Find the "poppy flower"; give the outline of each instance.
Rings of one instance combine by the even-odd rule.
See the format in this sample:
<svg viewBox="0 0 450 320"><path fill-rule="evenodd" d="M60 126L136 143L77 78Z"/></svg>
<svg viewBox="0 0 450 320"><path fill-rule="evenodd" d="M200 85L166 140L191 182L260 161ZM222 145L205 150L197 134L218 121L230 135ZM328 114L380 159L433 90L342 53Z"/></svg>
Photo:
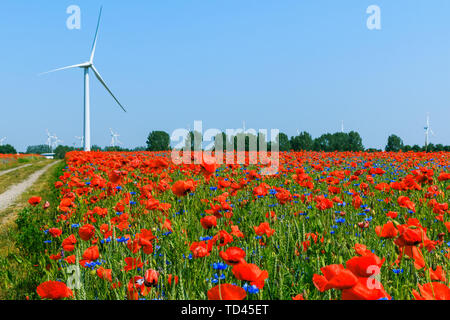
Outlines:
<svg viewBox="0 0 450 320"><path fill-rule="evenodd" d="M185 180L180 180L175 182L172 187L172 191L176 196L180 197L185 196L189 193L194 192L196 188L193 180L191 178L190 180L183 181Z"/></svg>
<svg viewBox="0 0 450 320"><path fill-rule="evenodd" d="M74 235L73 234L63 240L62 245L62 249L63 247L64 251L71 252L75 249L75 245L77 241Z"/></svg>
<svg viewBox="0 0 450 320"><path fill-rule="evenodd" d="M418 285L420 293L413 289L412 292L413 295L416 300L450 300L450 288L444 284L439 282L431 282L423 285Z"/></svg>
<svg viewBox="0 0 450 320"><path fill-rule="evenodd" d="M431 268L429 268L429 271L431 280L438 281L446 282L446 278L445 273L442 267L443 266L437 266L435 270L434 270Z"/></svg>
<svg viewBox="0 0 450 320"><path fill-rule="evenodd" d="M192 253L194 258L199 258L207 256L209 256L210 253L209 252L207 243L203 241L199 242L195 242L190 246L190 250Z"/></svg>
<svg viewBox="0 0 450 320"><path fill-rule="evenodd" d="M68 286L64 283L59 281L53 281L49 280L51 281L46 281L40 284L37 288L37 294L43 299L53 299L53 300L66 298L74 296L73 295L73 293L71 289L67 287Z"/></svg>
<svg viewBox="0 0 450 320"><path fill-rule="evenodd" d="M208 216L206 216L200 219L200 222L203 228L205 229L209 229L217 226L217 219L214 215L210 216L212 215Z"/></svg>
<svg viewBox="0 0 450 320"><path fill-rule="evenodd" d="M225 251L221 251L219 252L219 256L224 260L226 264L231 265L236 265L236 264L245 262L244 258L245 258L246 254L244 250L238 247L230 247Z"/></svg>
<svg viewBox="0 0 450 320"><path fill-rule="evenodd" d="M158 281L159 274L156 270L152 269L148 269L150 270L146 270L144 277L144 282L145 286L150 287L154 287L157 285Z"/></svg>
<svg viewBox="0 0 450 320"><path fill-rule="evenodd" d="M97 246L93 246L88 248L84 251L84 252L82 256L82 260L80 260L80 264L84 267L86 267L86 263L89 263L98 259L99 257L99 251Z"/></svg>
<svg viewBox="0 0 450 320"><path fill-rule="evenodd" d="M102 267L99 267L96 271L98 277L102 279L109 280L107 281L112 282L112 269L106 269Z"/></svg>
<svg viewBox="0 0 450 320"><path fill-rule="evenodd" d="M260 236L265 235L268 237L272 236L274 234L275 230L270 228L270 226L268 222L262 222L258 227L254 226L255 233Z"/></svg>
<svg viewBox="0 0 450 320"><path fill-rule="evenodd" d="M375 229L376 234L381 238L394 238L398 235L398 231L391 220L384 225L381 227L382 226L377 226Z"/></svg>
<svg viewBox="0 0 450 320"><path fill-rule="evenodd" d="M128 271L133 270L137 268L142 268L143 266L143 264L140 257L137 258L127 257L123 260L125 261L126 265L124 268L125 271Z"/></svg>
<svg viewBox="0 0 450 320"><path fill-rule="evenodd" d="M90 224L83 225L85 226L80 227L78 233L81 239L85 241L87 241L91 239L95 234L95 228L94 226Z"/></svg>
<svg viewBox="0 0 450 320"><path fill-rule="evenodd" d="M249 281L251 285L254 285L261 289L264 287L264 283L268 276L268 272L265 270L261 270L257 265L253 264L243 263L239 263L233 267L232 271L236 279L244 281Z"/></svg>
<svg viewBox="0 0 450 320"><path fill-rule="evenodd" d="M244 234L239 230L239 226L235 225L231 226L231 234L235 236L235 237L239 237L243 238L244 236Z"/></svg>
<svg viewBox="0 0 450 320"><path fill-rule="evenodd" d="M55 238L60 236L62 234L62 230L58 228L51 228L47 231L53 236L51 237L55 237Z"/></svg>
<svg viewBox="0 0 450 320"><path fill-rule="evenodd" d="M41 202L42 198L37 196L32 196L34 197L29 198L28 203L33 206L35 206L39 204Z"/></svg>
<svg viewBox="0 0 450 320"><path fill-rule="evenodd" d="M208 300L243 300L246 296L246 291L242 288L238 286L230 284L224 283L226 284L221 284L216 286L207 291Z"/></svg>

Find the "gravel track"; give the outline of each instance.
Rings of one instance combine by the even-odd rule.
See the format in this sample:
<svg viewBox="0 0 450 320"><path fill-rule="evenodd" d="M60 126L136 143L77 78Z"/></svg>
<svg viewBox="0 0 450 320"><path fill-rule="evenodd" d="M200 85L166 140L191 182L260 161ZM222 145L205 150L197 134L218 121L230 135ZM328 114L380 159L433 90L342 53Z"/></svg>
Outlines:
<svg viewBox="0 0 450 320"><path fill-rule="evenodd" d="M0 212L7 208L11 205L19 198L21 194L34 184L39 178L43 174L52 166L60 161L56 161L49 164L35 172L31 174L28 178L21 182L12 186L6 191L0 195ZM10 218L9 216L5 216L2 220L0 224L2 224Z"/></svg>

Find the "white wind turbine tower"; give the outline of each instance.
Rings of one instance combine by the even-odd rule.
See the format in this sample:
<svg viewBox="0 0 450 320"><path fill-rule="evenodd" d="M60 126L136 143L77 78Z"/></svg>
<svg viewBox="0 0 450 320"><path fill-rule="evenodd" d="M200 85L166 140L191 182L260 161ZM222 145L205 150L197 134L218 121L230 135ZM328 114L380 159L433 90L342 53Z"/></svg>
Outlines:
<svg viewBox="0 0 450 320"><path fill-rule="evenodd" d="M343 134L344 130L344 122L342 119L341 126L341 131Z"/></svg>
<svg viewBox="0 0 450 320"><path fill-rule="evenodd" d="M92 71L99 81L111 95L120 107L126 112L125 108L121 104L108 87L103 79L95 67L93 63L96 47L99 27L102 10L101 6L98 20L97 27L92 47L89 61L79 64L64 67L53 70L43 73L43 74L62 70L76 68L80 68L84 69L84 125L83 129L84 145L84 151L90 151L91 147L90 120L90 101L89 78L89 70L93 70Z"/></svg>
<svg viewBox="0 0 450 320"><path fill-rule="evenodd" d="M6 137L4 137L0 139L0 146L3 146L3 144L6 139Z"/></svg>
<svg viewBox="0 0 450 320"><path fill-rule="evenodd" d="M116 133L115 134L111 128L110 127L111 137L112 137L111 140L111 146L114 147L117 145L115 144L121 144L121 143L118 139L118 138L120 135Z"/></svg>
<svg viewBox="0 0 450 320"><path fill-rule="evenodd" d="M430 132L434 137L434 132L432 130L430 126L429 119L429 113L427 113L426 126L425 128L424 126L425 132L425 150L427 150L427 147L429 143L429 136Z"/></svg>

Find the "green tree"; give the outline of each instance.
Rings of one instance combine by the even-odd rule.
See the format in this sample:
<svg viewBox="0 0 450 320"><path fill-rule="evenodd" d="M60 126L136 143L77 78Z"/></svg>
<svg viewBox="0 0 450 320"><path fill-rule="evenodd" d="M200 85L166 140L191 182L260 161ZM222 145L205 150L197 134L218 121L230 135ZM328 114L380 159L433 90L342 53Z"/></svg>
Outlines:
<svg viewBox="0 0 450 320"><path fill-rule="evenodd" d="M316 151L324 151L326 152L333 151L335 150L331 150L331 145L332 135L328 133L327 134L323 134L319 137L314 139L313 146L313 150Z"/></svg>
<svg viewBox="0 0 450 320"><path fill-rule="evenodd" d="M412 146L412 151L417 152L419 152L423 149L418 145L416 144Z"/></svg>
<svg viewBox="0 0 450 320"><path fill-rule="evenodd" d="M387 144L385 148L385 151L390 152L397 152L401 150L404 146L403 142L401 138L394 134L393 134L388 137L388 139Z"/></svg>
<svg viewBox="0 0 450 320"><path fill-rule="evenodd" d="M444 146L442 144L438 144L436 145L435 146L435 152L445 151L444 150Z"/></svg>
<svg viewBox="0 0 450 320"><path fill-rule="evenodd" d="M165 151L170 149L170 138L169 134L163 131L153 131L148 135L147 142L147 150L150 151Z"/></svg>
<svg viewBox="0 0 450 320"><path fill-rule="evenodd" d="M17 152L15 148L11 145L9 144L4 145L0 146L0 154L16 154Z"/></svg>
<svg viewBox="0 0 450 320"><path fill-rule="evenodd" d="M73 151L76 149L73 147L68 146L60 145L56 147L54 151L55 155L54 158L57 159L64 159L67 152Z"/></svg>
<svg viewBox="0 0 450 320"><path fill-rule="evenodd" d="M102 147L99 146L94 144L94 145L91 146L91 151L102 151Z"/></svg>
<svg viewBox="0 0 450 320"><path fill-rule="evenodd" d="M348 151L364 151L364 147L362 141L362 139L358 132L352 131L351 130L348 134L349 139L348 141L349 147Z"/></svg>
<svg viewBox="0 0 450 320"><path fill-rule="evenodd" d="M305 132L301 132L298 136L292 137L291 138L291 148L295 151L308 151L313 150L313 146L314 142L311 136L308 132L304 131Z"/></svg>
<svg viewBox="0 0 450 320"><path fill-rule="evenodd" d="M52 153L52 150L50 146L43 144L41 145L28 146L26 152L28 154L39 154L48 153Z"/></svg>
<svg viewBox="0 0 450 320"><path fill-rule="evenodd" d="M286 134L281 132L281 133L278 134L276 138L276 142L277 142L279 147L279 151L287 151L291 150L291 146L290 141L287 135Z"/></svg>

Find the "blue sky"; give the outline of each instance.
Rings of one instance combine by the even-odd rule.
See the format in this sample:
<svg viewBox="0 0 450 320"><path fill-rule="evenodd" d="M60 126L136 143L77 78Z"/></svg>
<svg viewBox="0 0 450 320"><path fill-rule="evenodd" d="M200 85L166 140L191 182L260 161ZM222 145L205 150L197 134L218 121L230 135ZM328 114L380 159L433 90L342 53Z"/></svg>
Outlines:
<svg viewBox="0 0 450 320"><path fill-rule="evenodd" d="M92 143L104 146L110 143L109 127L118 132L126 147L145 145L146 137L151 130L164 130L170 133L177 128L193 126L193 120L203 120L203 128L240 128L244 119L247 128L268 129L277 128L291 136L296 134L296 130L307 131L316 137L323 133L340 131L342 119L346 131L353 130L360 132L365 147L384 148L388 136L394 132L407 143L423 145L426 113L430 112L432 130L437 134L430 141L434 143L450 144L450 2L446 0L419 1L345 0L340 1L310 0L155 0L129 1L47 1L4 0L0 12L0 27L2 72L0 78L1 96L0 135L20 151L25 151L26 146L45 143L47 127L69 146L76 142L75 136L82 136L83 104L83 70L75 69L39 76L44 71L88 60L95 30L99 8L104 5L95 60L95 65L113 91L129 112L124 114L95 78L91 83L91 99ZM81 8L81 30L70 30L66 27L67 7L74 4ZM373 3L381 8L381 30L368 30L366 8Z"/></svg>

